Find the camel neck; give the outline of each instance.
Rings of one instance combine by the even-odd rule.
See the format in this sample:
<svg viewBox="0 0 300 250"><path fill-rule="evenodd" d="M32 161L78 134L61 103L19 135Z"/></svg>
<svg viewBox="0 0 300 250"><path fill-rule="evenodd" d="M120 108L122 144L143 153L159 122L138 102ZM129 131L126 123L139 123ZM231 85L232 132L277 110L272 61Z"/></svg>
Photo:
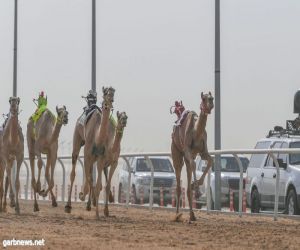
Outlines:
<svg viewBox="0 0 300 250"><path fill-rule="evenodd" d="M60 133L60 131L62 127L62 123L61 123L57 121L56 120L55 126L54 126L51 138L51 144L55 141L57 141Z"/></svg>
<svg viewBox="0 0 300 250"><path fill-rule="evenodd" d="M103 109L102 114L101 122L99 127L98 132L96 136L96 144L98 145L103 143L107 137L107 132L109 123L110 109Z"/></svg>
<svg viewBox="0 0 300 250"><path fill-rule="evenodd" d="M14 115L10 114L6 125L5 133L8 133L10 142L12 145L16 145L17 144L19 140L18 133L19 126L18 121L18 115Z"/></svg>
<svg viewBox="0 0 300 250"><path fill-rule="evenodd" d="M201 111L201 112L197 120L195 128L197 136L202 136L205 130L207 119L207 114L205 114L205 113Z"/></svg>
<svg viewBox="0 0 300 250"><path fill-rule="evenodd" d="M120 146L123 134L123 129L119 129L118 126L116 129L113 146L112 147L112 151L115 152L118 150L120 150Z"/></svg>

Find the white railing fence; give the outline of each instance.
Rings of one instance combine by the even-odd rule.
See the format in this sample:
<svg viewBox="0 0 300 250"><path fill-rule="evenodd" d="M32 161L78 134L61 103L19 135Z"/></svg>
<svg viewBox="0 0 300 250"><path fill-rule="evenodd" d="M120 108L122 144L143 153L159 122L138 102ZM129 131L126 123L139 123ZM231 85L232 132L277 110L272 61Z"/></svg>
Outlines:
<svg viewBox="0 0 300 250"><path fill-rule="evenodd" d="M276 170L276 183L274 192L275 196L274 215L274 220L277 220L278 216L279 183L280 177L280 167L277 159L276 154L280 153L289 154L300 154L300 149L238 149L236 150L222 150L208 151L212 155L217 155L230 154L234 156L238 164L240 172L239 189L239 211L238 213L241 218L243 213L242 210L243 188L243 168L241 160L239 159L239 155L244 154L268 154L273 160L275 164ZM146 161L151 170L150 192L149 201L149 209L152 210L153 206L153 194L154 172L154 168L151 161L148 157L157 156L164 156L171 157L171 154L168 152L153 152L149 153L133 153L121 154L120 156L125 162L127 166L128 173L128 188L126 191L126 206L128 209L129 205L131 186L131 174L132 170L131 168L129 159L133 157L144 157ZM71 160L72 156L58 156L57 161L62 169L62 192L61 199L64 203L65 200L66 182L66 170L64 160ZM29 178L29 169L28 158L24 158L24 163L26 170L27 178L26 176L25 195L25 199L28 200ZM77 159L82 170L82 181L84 181L84 174L85 174L83 162L82 163L83 156L81 156ZM206 192L207 194L207 212L211 211L211 201L210 192ZM210 176L211 172L209 170L207 180L207 190L210 190ZM77 169L78 172L78 166Z"/></svg>

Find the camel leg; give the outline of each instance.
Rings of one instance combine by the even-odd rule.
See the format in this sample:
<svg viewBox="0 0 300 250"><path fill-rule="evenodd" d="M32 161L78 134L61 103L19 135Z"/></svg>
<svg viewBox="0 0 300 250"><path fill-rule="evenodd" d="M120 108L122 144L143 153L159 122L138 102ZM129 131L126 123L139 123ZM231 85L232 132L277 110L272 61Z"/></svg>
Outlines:
<svg viewBox="0 0 300 250"><path fill-rule="evenodd" d="M35 178L35 160L34 162L35 155L31 152L29 152L30 165L31 169L31 181L32 189L34 192L34 212L39 211L39 208L36 197L37 191L37 184Z"/></svg>
<svg viewBox="0 0 300 250"><path fill-rule="evenodd" d="M19 199L20 183L19 175L20 171L20 168L23 161L24 156L22 154L19 158L18 156L17 163L17 167L16 176L15 187L16 193L15 200L16 198L15 210L16 214L20 214L20 210L19 203L18 199Z"/></svg>
<svg viewBox="0 0 300 250"><path fill-rule="evenodd" d="M10 182L9 187L9 193L10 203L10 207L12 207L12 208L16 206L15 201L15 195L13 190L13 186L12 186L14 182L13 183L13 178L14 180L15 176L11 176L10 174L9 178L11 178L9 184ZM13 163L12 161L12 165L11 170L13 167Z"/></svg>
<svg viewBox="0 0 300 250"><path fill-rule="evenodd" d="M49 190L51 194L52 204L53 207L57 207L56 197L55 196L53 192L54 182L54 172L57 158L57 154L56 153L51 155L51 170L50 183L48 185L48 192Z"/></svg>
<svg viewBox="0 0 300 250"><path fill-rule="evenodd" d="M108 182L108 167L105 167L104 170L104 172L106 183ZM110 188L109 195L109 202L112 203L114 202L114 198L112 194L111 190ZM115 170L114 168L112 175L113 174ZM112 164L114 164L113 162Z"/></svg>
<svg viewBox="0 0 300 250"><path fill-rule="evenodd" d="M50 172L49 174L51 164L50 163L51 159L51 155L50 152L47 156L46 166L45 171L45 177L48 187L45 191L44 189L39 192L40 195L44 197L46 197L49 191L50 181Z"/></svg>
<svg viewBox="0 0 300 250"><path fill-rule="evenodd" d="M202 177L201 175L200 179L193 183L193 188L198 187L202 185L203 185L204 181L204 179L205 177L212 165L212 159L210 155L209 156L208 152L204 152L206 153L201 154L201 159L206 160L207 162L207 166L202 174Z"/></svg>
<svg viewBox="0 0 300 250"><path fill-rule="evenodd" d="M86 153L85 154L84 161L85 175L85 179L83 191L79 193L79 198L81 201L85 201L86 194L87 195L90 191L90 187L91 189L93 185L92 181L93 182L91 177L91 173L93 165L93 161L87 158Z"/></svg>
<svg viewBox="0 0 300 250"><path fill-rule="evenodd" d="M65 212L67 213L71 213L72 206L71 205L71 197L73 185L75 178L76 174L75 169L76 169L76 165L78 158L78 157L82 143L82 142L78 137L79 135L75 137L75 133L74 135L73 140L73 144L72 161L72 169L70 175L70 183L71 181L70 187L70 191L68 195L68 200L66 205L65 206ZM75 139L76 138L78 139Z"/></svg>
<svg viewBox="0 0 300 250"><path fill-rule="evenodd" d="M40 181L41 171L43 164L42 159L40 153L38 156L38 163L37 161L38 169L38 179L36 185L36 189L38 190L36 190L40 195L41 189L41 183Z"/></svg>
<svg viewBox="0 0 300 250"><path fill-rule="evenodd" d="M189 204L190 216L190 221L195 221L196 219L193 211L192 204L192 192L191 181L192 177L193 163L195 164L194 160L186 157L184 157L185 162L186 166L187 176L187 196Z"/></svg>
<svg viewBox="0 0 300 250"><path fill-rule="evenodd" d="M92 185L90 185L89 189L89 193L88 200L86 205L86 209L87 211L91 211L91 206L92 200L93 198L93 206L96 207L96 199L94 194L93 179L93 171L92 169L90 172L90 178ZM93 167L91 168L93 169Z"/></svg>
<svg viewBox="0 0 300 250"><path fill-rule="evenodd" d="M111 180L115 170L118 164L118 162L116 161L112 163L110 168L109 170L109 174L106 185L106 189L105 204L104 214L107 218L109 216L108 203L109 200L111 195Z"/></svg>
<svg viewBox="0 0 300 250"><path fill-rule="evenodd" d="M97 163L97 168L98 174L95 189L94 193L96 201L96 218L99 219L99 196L102 189L102 173L104 165L104 163L102 159L99 159Z"/></svg>
<svg viewBox="0 0 300 250"><path fill-rule="evenodd" d="M5 180L4 196L3 205L3 211L6 212L7 210L7 203L6 201L8 188L9 186L9 182L8 171L6 171L7 173Z"/></svg>
<svg viewBox="0 0 300 250"><path fill-rule="evenodd" d="M181 176L181 172L183 165L183 157L181 153L177 148L175 144L172 141L171 150L172 158L176 176L177 187L176 188L176 219L174 220L178 221L182 214L179 214L179 209L181 193L181 182L180 180Z"/></svg>
<svg viewBox="0 0 300 250"><path fill-rule="evenodd" d="M2 204L3 198L3 193L4 189L3 191L4 177L4 166L2 162L0 160L0 213L1 213L3 208Z"/></svg>

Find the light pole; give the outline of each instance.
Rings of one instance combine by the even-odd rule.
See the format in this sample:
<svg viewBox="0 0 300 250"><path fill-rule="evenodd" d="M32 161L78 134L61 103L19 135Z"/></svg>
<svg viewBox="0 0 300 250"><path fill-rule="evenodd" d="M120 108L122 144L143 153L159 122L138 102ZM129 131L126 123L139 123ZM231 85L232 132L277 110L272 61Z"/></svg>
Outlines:
<svg viewBox="0 0 300 250"><path fill-rule="evenodd" d="M96 0L92 0L92 72L91 76L92 90L96 92ZM96 175L96 164L94 164L93 167L93 184L95 187Z"/></svg>
<svg viewBox="0 0 300 250"><path fill-rule="evenodd" d="M17 39L18 15L18 0L15 0L14 18L14 46L13 51L14 49L13 55L14 53L13 62L13 96L16 97L17 95Z"/></svg>
<svg viewBox="0 0 300 250"><path fill-rule="evenodd" d="M96 91L96 0L92 0L92 72L91 76L92 90L95 91Z"/></svg>
<svg viewBox="0 0 300 250"><path fill-rule="evenodd" d="M215 150L221 149L221 125L220 96L220 0L215 0ZM216 155L215 158L215 209L220 211L221 207L221 201L220 203L221 195L221 169L220 162L221 164L220 156Z"/></svg>

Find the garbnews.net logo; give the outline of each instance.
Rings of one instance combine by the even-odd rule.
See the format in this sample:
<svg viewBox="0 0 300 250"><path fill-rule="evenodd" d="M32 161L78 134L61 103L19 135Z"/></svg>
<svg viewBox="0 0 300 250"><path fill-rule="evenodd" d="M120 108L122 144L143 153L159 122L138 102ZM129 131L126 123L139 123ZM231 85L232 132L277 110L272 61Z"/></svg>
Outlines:
<svg viewBox="0 0 300 250"><path fill-rule="evenodd" d="M17 240L13 238L12 240L3 240L3 242L2 243L4 248L12 246L45 246L45 241L44 239L38 240Z"/></svg>

